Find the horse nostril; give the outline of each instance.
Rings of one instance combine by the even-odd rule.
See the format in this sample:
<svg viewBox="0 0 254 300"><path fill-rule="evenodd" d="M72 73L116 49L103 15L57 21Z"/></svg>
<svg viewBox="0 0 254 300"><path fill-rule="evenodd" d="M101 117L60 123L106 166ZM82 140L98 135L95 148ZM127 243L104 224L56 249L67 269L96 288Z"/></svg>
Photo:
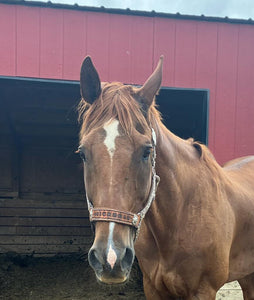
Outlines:
<svg viewBox="0 0 254 300"><path fill-rule="evenodd" d="M134 259L134 254L135 256L134 250L133 250L130 248L126 248L126 250L122 260L121 261L121 266L122 270L127 270L125 269L129 270L133 263Z"/></svg>
<svg viewBox="0 0 254 300"><path fill-rule="evenodd" d="M88 254L88 260L91 267L98 272L103 270L102 263L101 265L100 261L98 257L98 254L96 250L97 249L91 249Z"/></svg>

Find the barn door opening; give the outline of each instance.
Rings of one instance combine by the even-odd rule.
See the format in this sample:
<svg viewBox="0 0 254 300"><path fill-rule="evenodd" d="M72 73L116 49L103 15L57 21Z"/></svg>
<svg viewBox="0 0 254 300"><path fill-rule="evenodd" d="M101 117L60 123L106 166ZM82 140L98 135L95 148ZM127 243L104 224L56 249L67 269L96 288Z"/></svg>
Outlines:
<svg viewBox="0 0 254 300"><path fill-rule="evenodd" d="M78 144L79 125L77 121L77 105L80 99L79 83L75 81L65 81L4 77L0 77L0 221L0 253L11 251L15 251L19 253L33 253L37 255L50 255L58 253L68 253L83 250L90 244L91 234L86 205L83 181L82 168L79 157L75 154ZM200 142L207 143L208 107L208 91L170 88L162 88L158 97L157 102L166 126L176 134L183 138L193 137Z"/></svg>
<svg viewBox="0 0 254 300"><path fill-rule="evenodd" d="M90 241L91 232L89 223L84 190L82 165L79 157L75 152L78 146L78 136L79 128L77 120L77 105L80 99L79 92L79 86L77 82L20 78L6 78L0 78L0 253L12 251L22 254L51 255L85 251Z"/></svg>

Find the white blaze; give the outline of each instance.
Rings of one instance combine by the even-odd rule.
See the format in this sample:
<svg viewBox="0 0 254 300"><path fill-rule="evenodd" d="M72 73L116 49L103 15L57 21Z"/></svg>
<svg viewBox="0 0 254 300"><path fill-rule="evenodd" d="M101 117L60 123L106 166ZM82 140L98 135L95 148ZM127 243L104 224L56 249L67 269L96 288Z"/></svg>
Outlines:
<svg viewBox="0 0 254 300"><path fill-rule="evenodd" d="M104 141L104 143L106 146L108 151L111 158L111 163L114 154L115 148L115 140L117 136L119 136L118 126L119 122L118 120L111 120L105 124L104 127L103 127L106 132L106 137Z"/></svg>
<svg viewBox="0 0 254 300"><path fill-rule="evenodd" d="M112 171L112 167L113 157L115 150L116 146L115 145L115 140L117 136L119 136L118 126L119 122L120 121L115 120L111 120L105 124L103 128L106 132L106 137L104 141L104 143L106 146L110 156L111 160L111 173ZM115 223L110 221L109 225L109 229L108 244L107 248L108 250L107 257L107 261L111 267L113 269L117 259L117 255L114 249L113 234ZM112 184L112 177L110 180L110 188Z"/></svg>
<svg viewBox="0 0 254 300"><path fill-rule="evenodd" d="M108 248L107 261L111 267L111 269L113 269L117 259L117 255L114 249L113 234L114 229L115 225L115 223L114 222L110 222L109 225L109 229L108 244Z"/></svg>

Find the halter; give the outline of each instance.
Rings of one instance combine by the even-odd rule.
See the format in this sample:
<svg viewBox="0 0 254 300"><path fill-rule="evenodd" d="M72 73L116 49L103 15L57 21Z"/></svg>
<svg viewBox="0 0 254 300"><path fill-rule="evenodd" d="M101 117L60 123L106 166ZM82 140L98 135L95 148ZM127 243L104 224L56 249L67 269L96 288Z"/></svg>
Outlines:
<svg viewBox="0 0 254 300"><path fill-rule="evenodd" d="M134 241L136 241L138 237L140 230L142 221L144 218L152 203L155 198L156 191L160 180L160 177L156 173L155 167L156 153L156 135L154 130L152 127L152 145L153 149L152 162L152 176L150 192L145 206L140 212L136 213L128 212L114 209L104 208L94 208L88 197L86 193L87 204L89 213L89 218L91 223L98 221L114 222L130 226L135 228L135 237Z"/></svg>

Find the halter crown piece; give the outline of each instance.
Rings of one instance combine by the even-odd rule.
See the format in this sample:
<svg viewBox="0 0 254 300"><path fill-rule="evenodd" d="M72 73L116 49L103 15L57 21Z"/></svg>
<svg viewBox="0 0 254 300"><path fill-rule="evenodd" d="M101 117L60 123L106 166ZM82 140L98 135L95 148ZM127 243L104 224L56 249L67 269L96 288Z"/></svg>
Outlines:
<svg viewBox="0 0 254 300"><path fill-rule="evenodd" d="M131 226L136 229L135 233L135 237L134 241L136 241L138 237L140 230L142 221L150 207L155 198L156 191L160 180L160 177L156 173L155 167L156 153L156 135L154 130L152 127L152 145L153 149L152 156L152 176L150 192L145 206L141 211L136 214L135 213L118 210L106 208L94 208L86 193L87 204L89 213L90 222L92 223L98 221L114 222Z"/></svg>

